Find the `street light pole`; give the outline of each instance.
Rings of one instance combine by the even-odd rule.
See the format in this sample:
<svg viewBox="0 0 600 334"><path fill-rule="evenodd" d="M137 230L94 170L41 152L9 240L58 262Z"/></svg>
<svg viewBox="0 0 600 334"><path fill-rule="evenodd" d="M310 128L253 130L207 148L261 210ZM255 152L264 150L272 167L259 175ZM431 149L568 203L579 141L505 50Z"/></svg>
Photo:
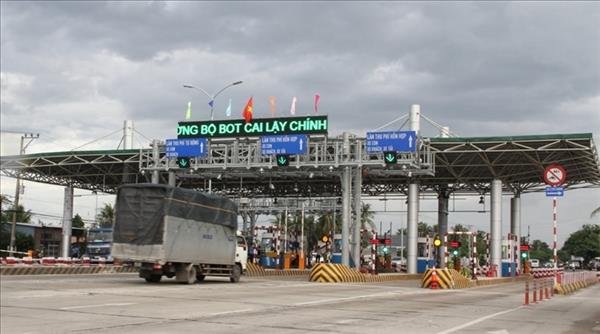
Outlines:
<svg viewBox="0 0 600 334"><path fill-rule="evenodd" d="M211 120L214 120L214 101L218 95L226 89L233 86L243 83L243 81L237 81L227 85L218 91L214 94L210 94L205 90L199 87L194 86L190 85L183 85L184 89L185 88L197 89L203 93L210 99L208 104L211 106Z"/></svg>
<svg viewBox="0 0 600 334"><path fill-rule="evenodd" d="M13 209L13 213L11 231L10 243L9 250L9 255L13 256L16 250L15 246L16 242L16 228L17 212L19 205L20 194L21 190L20 183L20 177L17 176L16 181L16 186L15 199ZM34 135L33 133L29 134L23 134L21 137L19 154L21 155L25 154L26 149L35 139L39 138L39 134ZM30 139L26 145L24 142L25 139Z"/></svg>

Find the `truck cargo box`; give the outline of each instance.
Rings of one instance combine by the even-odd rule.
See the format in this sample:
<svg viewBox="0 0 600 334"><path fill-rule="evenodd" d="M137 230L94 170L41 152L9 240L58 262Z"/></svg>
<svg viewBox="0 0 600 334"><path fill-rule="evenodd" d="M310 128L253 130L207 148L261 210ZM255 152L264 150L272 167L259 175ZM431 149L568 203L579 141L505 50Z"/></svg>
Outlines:
<svg viewBox="0 0 600 334"><path fill-rule="evenodd" d="M121 186L118 191L115 213L113 256L123 260L146 262L176 262L198 264L225 264L230 265L234 263L236 246L237 206L229 199L186 189L154 184L133 184Z"/></svg>

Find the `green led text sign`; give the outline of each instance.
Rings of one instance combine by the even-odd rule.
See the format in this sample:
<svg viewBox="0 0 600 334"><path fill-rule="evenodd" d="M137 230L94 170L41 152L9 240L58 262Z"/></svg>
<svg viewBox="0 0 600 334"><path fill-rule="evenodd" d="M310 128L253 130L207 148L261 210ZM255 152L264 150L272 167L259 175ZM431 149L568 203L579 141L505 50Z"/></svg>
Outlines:
<svg viewBox="0 0 600 334"><path fill-rule="evenodd" d="M202 121L198 122L179 122L177 129L177 139L201 137L213 138L236 137L250 137L268 135L301 134L327 134L328 128L328 123L327 116L308 116L306 117L272 118L253 119L250 123L245 123L244 119L234 120Z"/></svg>

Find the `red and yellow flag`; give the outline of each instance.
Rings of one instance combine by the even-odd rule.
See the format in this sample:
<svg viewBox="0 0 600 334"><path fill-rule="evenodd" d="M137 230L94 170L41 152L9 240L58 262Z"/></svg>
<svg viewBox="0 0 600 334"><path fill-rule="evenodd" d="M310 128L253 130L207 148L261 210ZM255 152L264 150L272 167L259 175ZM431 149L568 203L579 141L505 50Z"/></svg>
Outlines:
<svg viewBox="0 0 600 334"><path fill-rule="evenodd" d="M252 121L253 113L253 97L251 97L248 101L243 111L243 114L242 114L244 118L246 123L248 123Z"/></svg>

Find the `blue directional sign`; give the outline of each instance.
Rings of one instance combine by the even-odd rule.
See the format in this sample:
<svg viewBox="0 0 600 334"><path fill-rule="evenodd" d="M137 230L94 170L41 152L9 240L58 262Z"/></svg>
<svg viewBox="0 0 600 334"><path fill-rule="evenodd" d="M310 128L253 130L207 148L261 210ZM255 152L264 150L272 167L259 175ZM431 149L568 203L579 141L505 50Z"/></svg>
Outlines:
<svg viewBox="0 0 600 334"><path fill-rule="evenodd" d="M564 196L564 188L562 187L546 187L545 189L547 198L548 197L560 197Z"/></svg>
<svg viewBox="0 0 600 334"><path fill-rule="evenodd" d="M185 139L166 139L166 154L167 158L190 157L203 157L208 155L208 143L207 138L189 138Z"/></svg>
<svg viewBox="0 0 600 334"><path fill-rule="evenodd" d="M261 136L261 149L262 155L279 155L302 154L306 154L308 141L307 135L275 135L273 136Z"/></svg>
<svg viewBox="0 0 600 334"><path fill-rule="evenodd" d="M392 152L392 151L399 152L416 152L416 131L385 131L383 132L367 132L366 145L367 153Z"/></svg>

